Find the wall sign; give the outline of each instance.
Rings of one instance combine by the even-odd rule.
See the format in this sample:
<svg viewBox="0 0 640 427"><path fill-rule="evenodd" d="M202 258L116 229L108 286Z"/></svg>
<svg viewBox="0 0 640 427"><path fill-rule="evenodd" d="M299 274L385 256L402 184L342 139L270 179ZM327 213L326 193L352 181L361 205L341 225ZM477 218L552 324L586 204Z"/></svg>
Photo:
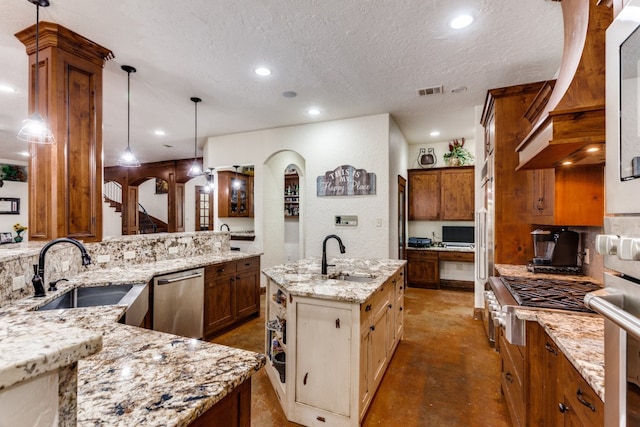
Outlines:
<svg viewBox="0 0 640 427"><path fill-rule="evenodd" d="M20 214L20 198L0 198L0 214Z"/></svg>
<svg viewBox="0 0 640 427"><path fill-rule="evenodd" d="M367 195L376 195L376 177L375 173L369 173L364 169L357 169L350 165L342 165L332 171L328 171L322 176L317 176L317 196L344 196Z"/></svg>

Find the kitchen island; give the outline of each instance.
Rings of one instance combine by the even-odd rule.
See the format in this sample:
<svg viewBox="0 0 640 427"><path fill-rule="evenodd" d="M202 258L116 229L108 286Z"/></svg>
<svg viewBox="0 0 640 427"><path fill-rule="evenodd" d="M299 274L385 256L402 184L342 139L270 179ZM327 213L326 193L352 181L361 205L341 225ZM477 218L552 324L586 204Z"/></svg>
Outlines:
<svg viewBox="0 0 640 427"><path fill-rule="evenodd" d="M404 292L406 285L405 260L334 259L327 275L322 275L320 259L306 259L301 261L263 269L263 273L268 277L265 313L267 321L265 336L266 351L271 363L267 364L266 370L288 420L305 425L359 426L381 381L396 348L403 335Z"/></svg>
<svg viewBox="0 0 640 427"><path fill-rule="evenodd" d="M250 377L265 365L265 355L118 323L128 307L118 305L39 311L32 311L71 289L77 287L111 284L147 284L154 276L199 267L222 265L254 258L260 254L223 251L202 251L191 256L103 268L90 269L70 277L70 281L58 283L58 291L48 292L46 297L37 299L28 297L13 301L0 308L0 348L4 348L5 340L20 338L24 341L23 352L16 352L0 366L0 378L4 378L10 366L28 366L29 361L43 354L43 345L31 345L34 331L42 330L45 324L51 340L64 339L80 330L85 331L88 346L77 363L77 426L130 426L134 425L155 426L218 425L221 421L226 425L250 426ZM55 369L54 362L64 355L65 349L54 350L39 359L38 369ZM33 249L22 247L22 251L30 253ZM148 236L139 240L148 241Z"/></svg>

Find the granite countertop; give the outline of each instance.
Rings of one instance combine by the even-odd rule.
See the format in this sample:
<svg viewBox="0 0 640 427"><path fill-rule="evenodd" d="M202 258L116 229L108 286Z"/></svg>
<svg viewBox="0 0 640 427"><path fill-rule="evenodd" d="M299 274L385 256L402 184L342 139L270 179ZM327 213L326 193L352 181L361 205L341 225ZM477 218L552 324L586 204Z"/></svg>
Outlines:
<svg viewBox="0 0 640 427"><path fill-rule="evenodd" d="M328 264L336 264L328 268L328 275L321 275L321 263L319 259L312 258L263 269L263 273L291 295L304 296L330 300L334 300L359 303L365 302L389 277L406 264L406 260L380 259L354 259L338 258L330 260ZM359 282L335 279L338 275L368 277L372 280Z"/></svg>
<svg viewBox="0 0 640 427"><path fill-rule="evenodd" d="M573 314L568 312L555 312L522 308L515 310L517 317L523 320L536 321L540 324L576 369L604 402L605 398L604 379L604 319L598 315Z"/></svg>
<svg viewBox="0 0 640 427"><path fill-rule="evenodd" d="M161 425L186 426L260 369L266 362L265 355L117 323L127 307L122 306L108 306L35 312L30 310L42 305L70 288L86 285L105 283L147 283L153 276L258 255L246 253L226 252L217 256L207 255L104 270L91 270L76 276L69 283L61 282L57 292L48 292L45 299L26 298L0 309L0 338L3 351L0 357L0 389L12 381L8 375L15 379L29 371L49 371L66 353L72 357L89 355L78 361L78 426L113 425ZM73 337L81 337L87 348L73 348ZM34 334L39 337L41 332L48 337L30 343ZM5 342L9 343L14 351L5 353ZM64 350L66 342L72 343Z"/></svg>
<svg viewBox="0 0 640 427"><path fill-rule="evenodd" d="M476 249L469 247L444 247L430 246L432 247L421 248L409 247L405 248L408 250L427 251L433 251L454 252L463 252L474 253Z"/></svg>

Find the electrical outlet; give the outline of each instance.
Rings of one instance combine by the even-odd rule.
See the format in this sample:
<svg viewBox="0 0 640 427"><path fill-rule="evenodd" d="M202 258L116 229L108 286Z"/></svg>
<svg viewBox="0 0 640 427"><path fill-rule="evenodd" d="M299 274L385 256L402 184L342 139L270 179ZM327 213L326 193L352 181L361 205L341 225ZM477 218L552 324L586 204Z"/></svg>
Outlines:
<svg viewBox="0 0 640 427"><path fill-rule="evenodd" d="M179 253L179 248L176 246L172 246L171 248L170 246L168 250L169 254L175 254Z"/></svg>
<svg viewBox="0 0 640 427"><path fill-rule="evenodd" d="M106 254L102 254L104 255L98 255L97 258L97 262L100 263L105 263L110 261L110 255Z"/></svg>
<svg viewBox="0 0 640 427"><path fill-rule="evenodd" d="M585 251L584 262L586 265L590 264L590 252L589 248L585 248Z"/></svg>
<svg viewBox="0 0 640 427"><path fill-rule="evenodd" d="M62 261L61 266L61 271L64 272L68 271L70 267L70 265L69 261Z"/></svg>
<svg viewBox="0 0 640 427"><path fill-rule="evenodd" d="M16 291L23 288L25 285L25 280L24 276L16 276L18 277L14 277L12 281L12 287L13 291Z"/></svg>
<svg viewBox="0 0 640 427"><path fill-rule="evenodd" d="M215 248L221 248L222 244L221 242L215 242L214 245Z"/></svg>
<svg viewBox="0 0 640 427"><path fill-rule="evenodd" d="M126 260L130 260L135 258L136 256L136 252L134 251L124 251L123 255L123 259Z"/></svg>
<svg viewBox="0 0 640 427"><path fill-rule="evenodd" d="M380 218L376 219L376 227L382 227L382 220L383 219Z"/></svg>

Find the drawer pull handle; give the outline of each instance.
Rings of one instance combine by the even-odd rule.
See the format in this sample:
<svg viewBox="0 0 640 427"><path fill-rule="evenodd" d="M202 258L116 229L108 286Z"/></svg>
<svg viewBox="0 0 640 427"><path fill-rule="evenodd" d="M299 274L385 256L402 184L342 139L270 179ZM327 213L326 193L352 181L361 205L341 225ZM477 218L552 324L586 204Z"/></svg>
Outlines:
<svg viewBox="0 0 640 427"><path fill-rule="evenodd" d="M568 411L569 409L569 407L562 403L559 403L559 411L562 413L564 413Z"/></svg>
<svg viewBox="0 0 640 427"><path fill-rule="evenodd" d="M340 327L340 320L339 318L335 320L335 326L338 330Z"/></svg>
<svg viewBox="0 0 640 427"><path fill-rule="evenodd" d="M576 395L579 402L590 409L594 412L596 411L596 409L594 405L584 399L583 394L583 392L579 389L578 388Z"/></svg>
<svg viewBox="0 0 640 427"><path fill-rule="evenodd" d="M370 305L372 304L368 304L365 309L365 312L371 311L372 306Z"/></svg>
<svg viewBox="0 0 640 427"><path fill-rule="evenodd" d="M505 375L506 380L511 383L513 383L513 378L511 373L509 372L508 371Z"/></svg>
<svg viewBox="0 0 640 427"><path fill-rule="evenodd" d="M319 416L318 415L316 419L321 422L326 422L326 421L325 417Z"/></svg>
<svg viewBox="0 0 640 427"><path fill-rule="evenodd" d="M549 352L555 355L557 355L558 354L556 349L549 344L550 343L545 343L545 349Z"/></svg>
<svg viewBox="0 0 640 427"><path fill-rule="evenodd" d="M225 268L218 268L217 271L217 273L221 273L225 271Z"/></svg>
<svg viewBox="0 0 640 427"><path fill-rule="evenodd" d="M303 380L303 385L306 385L307 383L308 373L309 372L305 373Z"/></svg>

